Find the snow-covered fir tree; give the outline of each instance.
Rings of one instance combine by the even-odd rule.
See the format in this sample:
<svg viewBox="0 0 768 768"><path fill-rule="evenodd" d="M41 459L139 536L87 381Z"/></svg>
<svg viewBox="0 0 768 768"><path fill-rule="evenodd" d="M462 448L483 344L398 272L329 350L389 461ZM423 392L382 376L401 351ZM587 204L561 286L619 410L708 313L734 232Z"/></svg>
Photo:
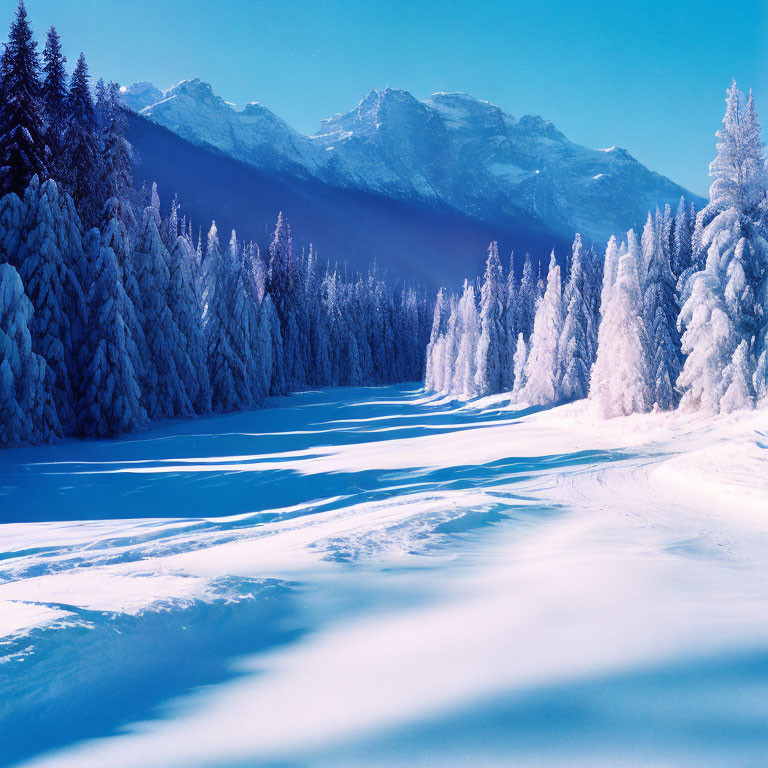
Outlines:
<svg viewBox="0 0 768 768"><path fill-rule="evenodd" d="M183 372L188 370L191 365L183 336L168 304L170 275L168 268L170 257L161 241L152 207L145 208L141 233L134 250L136 277L141 303L137 313L143 329L147 352L144 364L142 387L145 408L151 420L191 415L193 410L189 395L185 387Z"/></svg>
<svg viewBox="0 0 768 768"><path fill-rule="evenodd" d="M647 411L650 405L651 393L648 385L647 352L647 341L642 315L642 304L636 259L637 248L627 250L619 259L615 282L608 292L608 298L599 332L598 356L592 371L590 397L595 401L600 412L606 418ZM610 277L606 271L606 281Z"/></svg>
<svg viewBox="0 0 768 768"><path fill-rule="evenodd" d="M32 338L29 328L33 313L33 307L26 295L19 274L12 265L0 263L0 446L14 445L25 442L49 442L62 435L56 409L50 393L51 377L44 359L33 351Z"/></svg>
<svg viewBox="0 0 768 768"><path fill-rule="evenodd" d="M191 244L185 236L177 236L173 250L169 253L168 307L180 332L180 338L183 344L183 354L179 354L180 365L178 371L182 379L185 391L196 413L207 413L210 409L210 384L208 375L206 343L202 320L202 309L195 288L193 271L194 257Z"/></svg>
<svg viewBox="0 0 768 768"><path fill-rule="evenodd" d="M426 353L426 362L425 385L428 390L439 391L441 387L443 366L442 361L442 353L443 341L447 328L449 310L446 289L441 287L438 291L435 302L430 337Z"/></svg>
<svg viewBox="0 0 768 768"><path fill-rule="evenodd" d="M525 383L525 367L527 360L528 348L522 333L518 333L515 353L513 358L514 376L514 382L513 393L517 395L524 389Z"/></svg>
<svg viewBox="0 0 768 768"><path fill-rule="evenodd" d="M489 248L481 291L480 306L480 337L477 349L475 384L477 392L482 395L499 392L502 386L502 367L504 360L504 322L503 315L505 286L496 242L492 242Z"/></svg>
<svg viewBox="0 0 768 768"><path fill-rule="evenodd" d="M533 330L533 326L535 317L537 296L536 284L530 254L526 254L519 288L516 299L516 320L515 325L519 333L522 333L527 342Z"/></svg>
<svg viewBox="0 0 768 768"><path fill-rule="evenodd" d="M577 233L572 249L571 268L565 288L563 298L564 321L558 344L559 366L559 394L562 399L568 400L586 397L589 387L589 376L592 363L588 337L591 330L591 325L584 296L585 282L582 262L584 257L581 239Z"/></svg>
<svg viewBox="0 0 768 768"><path fill-rule="evenodd" d="M517 308L516 303L516 289L514 269L514 252L510 257L510 261L504 293L503 316L503 335L502 374L501 386L503 391L512 391L514 384L514 359L517 338L516 323Z"/></svg>
<svg viewBox="0 0 768 768"><path fill-rule="evenodd" d="M652 245L643 294L643 315L647 337L647 361L651 401L661 410L670 410L676 405L677 397L675 387L682 365L679 334L677 327L678 306L676 296L676 279L671 266L667 236L664 232L664 221L660 216L653 223L649 217L646 227ZM662 231L657 230L661 222ZM642 241L646 241L646 230Z"/></svg>
<svg viewBox="0 0 768 768"><path fill-rule="evenodd" d="M222 253L214 221L209 232L204 265L205 269L204 318L210 380L212 409L217 412L240 410L251 406L250 390L248 386L246 364L237 354L237 330L233 328L233 316L231 310L233 276L231 266L231 260Z"/></svg>
<svg viewBox="0 0 768 768"><path fill-rule="evenodd" d="M681 326L685 328L681 341L685 362L677 383L682 392L680 410L702 410L715 413L719 412L726 387L725 371L740 341L735 327L728 312L723 293L722 268L718 246L715 242L709 249L706 267L692 276L690 294L681 310L679 321ZM729 401L729 407L734 408L732 396ZM749 365L748 355L745 365Z"/></svg>
<svg viewBox="0 0 768 768"><path fill-rule="evenodd" d="M78 233L72 232L67 226L58 188L54 180L48 180L40 187L35 176L25 194L26 220L27 234L20 246L16 262L25 290L35 310L30 325L35 351L45 359L56 380L52 393L62 427L69 433L75 426L74 400L78 385L77 351L80 347L85 321L85 303L81 284L74 267L83 260Z"/></svg>
<svg viewBox="0 0 768 768"><path fill-rule="evenodd" d="M478 315L473 285L465 280L463 295L458 305L458 331L460 338L451 390L455 394L466 397L473 397L478 393L476 380L477 362L477 350L480 344L481 328Z"/></svg>
<svg viewBox="0 0 768 768"><path fill-rule="evenodd" d="M42 181L47 178L47 173L43 113L40 90L40 63L24 3L19 1L0 63L0 194L14 192L21 196L32 178L36 176Z"/></svg>
<svg viewBox="0 0 768 768"><path fill-rule="evenodd" d="M521 394L522 399L532 405L550 405L560 400L559 381L559 340L562 332L564 319L561 280L561 270L552 251L550 261L545 292L537 307L532 336L524 373L525 379L525 386Z"/></svg>
<svg viewBox="0 0 768 768"><path fill-rule="evenodd" d="M118 259L108 241L103 240L94 268L94 280L88 295L89 322L85 346L85 364L82 376L81 393L77 411L77 434L95 437L113 436L136 430L148 420L142 402L139 374L133 365L139 354L130 331L138 325L133 304L124 289Z"/></svg>
<svg viewBox="0 0 768 768"><path fill-rule="evenodd" d="M101 188L99 184L101 148L98 138L94 107L89 84L90 78L85 56L81 53L71 79L68 104L68 118L64 139L67 149L63 180L67 190L75 202L78 213L85 227L90 228L98 223L101 210L99 195Z"/></svg>
<svg viewBox="0 0 768 768"><path fill-rule="evenodd" d="M717 154L710 166L710 174L714 179L710 192L710 202L701 213L701 231L696 246L707 252L706 267L689 278L685 293L687 309L683 308L679 319L687 334L688 322L693 322L694 311L690 303L694 296L708 303L710 315L721 296L730 326L747 345L746 366L754 372L752 386L761 398L768 387L768 350L766 346L766 285L768 246L760 227L760 206L765 198L767 189L764 148L760 136L760 128L751 93L746 99L734 83L727 91L726 108L722 129L717 132ZM696 343L710 344L712 340L698 330L689 334L682 350L688 355L681 379L681 386L693 392L710 390L708 385L697 386L692 378L695 369L689 358L700 359L694 348ZM731 348L722 351L729 358L739 344L730 342L730 333L725 333ZM722 364L716 376L723 377L727 359L720 355ZM696 282L708 283L707 290L694 288ZM684 400L688 403L702 399L694 394ZM701 374L712 376L707 366L699 369ZM703 397L708 409L714 407L710 399Z"/></svg>
<svg viewBox="0 0 768 768"><path fill-rule="evenodd" d="M50 27L47 33L46 43L43 55L43 66L44 76L41 92L45 142L47 150L46 164L51 177L55 179L63 179L64 171L63 161L65 154L64 135L67 117L67 105L68 93L66 81L66 58L63 54L59 35L54 27Z"/></svg>

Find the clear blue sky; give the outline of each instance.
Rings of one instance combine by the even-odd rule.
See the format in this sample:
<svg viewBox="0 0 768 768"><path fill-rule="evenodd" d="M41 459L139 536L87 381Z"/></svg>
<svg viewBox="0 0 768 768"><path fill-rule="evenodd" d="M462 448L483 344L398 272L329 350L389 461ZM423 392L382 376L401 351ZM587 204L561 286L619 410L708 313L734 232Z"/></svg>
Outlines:
<svg viewBox="0 0 768 768"><path fill-rule="evenodd" d="M647 165L698 192L708 190L707 166L714 152L714 133L722 116L724 91L733 76L743 88L753 87L764 124L768 125L768 2L764 0L677 0L670 2L595 0L560 0L533 2L361 0L357 2L289 0L26 0L38 38L51 23L58 27L71 62L83 49L95 74L124 83L147 79L162 87L195 76L212 83L217 94L238 104L258 100L303 132L313 132L321 119L352 108L372 88L388 85L405 89L422 99L437 90L460 90L494 102L515 116L533 112L551 120L573 140L591 147L623 146ZM16 0L0 0L5 30Z"/></svg>

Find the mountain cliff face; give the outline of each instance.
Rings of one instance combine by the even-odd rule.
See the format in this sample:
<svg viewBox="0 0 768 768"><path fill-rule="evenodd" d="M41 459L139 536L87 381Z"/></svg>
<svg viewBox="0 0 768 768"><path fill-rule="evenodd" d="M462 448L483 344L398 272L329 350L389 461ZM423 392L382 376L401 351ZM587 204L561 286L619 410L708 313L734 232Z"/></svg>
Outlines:
<svg viewBox="0 0 768 768"><path fill-rule="evenodd" d="M496 106L462 93L437 93L422 103L404 90L372 90L353 111L328 118L313 136L303 136L258 102L238 110L214 94L209 84L190 79L162 93L146 82L125 88L126 106L196 145L209 146L262 171L313 179L344 189L365 191L400 201L417 201L442 211L451 209L483 222L524 221L569 239L577 230L586 238L600 241L643 223L648 209L666 203L676 204L681 195L701 205L701 199L666 178L646 168L623 149L592 150L569 141L553 124L536 116L513 117Z"/></svg>
<svg viewBox="0 0 768 768"><path fill-rule="evenodd" d="M516 268L520 271L526 250L537 260L547 258L553 246L563 256L571 246L569 240L535 222L507 217L499 221L483 221L456 211L412 200L406 201L358 189L344 188L306 176L260 170L250 164L231 158L221 150L193 143L140 115L128 113L128 137L135 149L134 179L137 185L158 183L164 214L173 195L178 194L186 220L204 236L214 218L223 238L235 227L240 240L255 240L264 250L268 247L279 211L285 212L291 224L295 245L299 250L312 244L320 259L365 274L374 263L394 280L414 281L431 291L443 284L457 291L466 275L482 273L489 240L496 239L506 260L514 249Z"/></svg>

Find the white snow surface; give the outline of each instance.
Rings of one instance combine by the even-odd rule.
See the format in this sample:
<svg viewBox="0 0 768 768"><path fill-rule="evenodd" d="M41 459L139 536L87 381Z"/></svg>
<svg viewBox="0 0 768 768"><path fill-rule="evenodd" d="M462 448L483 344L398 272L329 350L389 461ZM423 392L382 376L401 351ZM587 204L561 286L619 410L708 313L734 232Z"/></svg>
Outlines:
<svg viewBox="0 0 768 768"><path fill-rule="evenodd" d="M463 403L395 387L300 394L274 409L159 428L115 447L105 443L73 444L5 452L0 458L3 494L21 503L29 473L53 487L67 509L90 492L133 494L136 513L116 519L11 521L0 528L0 627L11 661L37 685L30 658L51 653L77 624L93 633L119 625L125 654L138 622L155 620L203 633L192 617L201 606L219 606L228 618L260 604L265 583L289 585L279 596L289 615L245 625L255 639L285 622L299 634L225 657L230 674L169 691L144 712L114 715L116 728L17 752L28 766L445 766L748 766L765 764L768 667L768 413L750 411L717 418L655 413L601 421L586 401L538 412L516 411L504 395ZM108 636L95 662L120 677ZM192 505L221 499L202 517ZM174 496L174 489L191 484L188 496ZM284 481L283 495L269 488Z"/></svg>

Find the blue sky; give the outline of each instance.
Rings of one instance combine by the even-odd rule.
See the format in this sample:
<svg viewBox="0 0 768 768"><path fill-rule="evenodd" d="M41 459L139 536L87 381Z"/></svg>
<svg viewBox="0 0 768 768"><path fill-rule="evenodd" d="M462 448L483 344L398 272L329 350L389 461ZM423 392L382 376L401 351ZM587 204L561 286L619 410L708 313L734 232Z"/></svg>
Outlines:
<svg viewBox="0 0 768 768"><path fill-rule="evenodd" d="M352 108L372 88L390 86L406 89L421 99L438 90L461 90L498 104L513 115L539 114L553 122L573 140L591 147L624 146L645 164L698 192L708 190L707 166L714 152L714 133L722 116L724 92L732 77L754 90L764 123L768 125L768 4L763 0L734 0L725 4L702 0L611 2L607 0L556 0L552 2L435 2L367 0L363 2L287 0L179 0L114 2L99 0L26 0L39 39L49 24L57 25L71 61L83 49L95 74L126 84L141 78L163 87L195 75L211 83L219 95L238 104L259 100L302 132L313 132L321 119ZM0 0L6 27L16 0Z"/></svg>

